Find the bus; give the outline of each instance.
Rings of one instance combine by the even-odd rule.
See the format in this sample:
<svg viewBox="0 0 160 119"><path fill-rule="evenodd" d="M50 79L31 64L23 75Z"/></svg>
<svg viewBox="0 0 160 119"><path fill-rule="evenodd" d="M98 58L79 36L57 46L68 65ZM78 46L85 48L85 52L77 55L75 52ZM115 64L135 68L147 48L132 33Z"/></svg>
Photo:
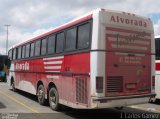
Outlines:
<svg viewBox="0 0 160 119"><path fill-rule="evenodd" d="M155 36L155 50L156 54L155 52L156 58L155 66L156 64L155 68L156 70L155 81L155 88L156 96L156 100L159 100L160 98L160 36Z"/></svg>
<svg viewBox="0 0 160 119"><path fill-rule="evenodd" d="M9 66L10 68L9 64L10 66L8 56L6 55L0 55L0 81L3 82L7 82L7 77L9 70Z"/></svg>
<svg viewBox="0 0 160 119"><path fill-rule="evenodd" d="M155 77L155 65L154 46L155 46L154 39L153 25L150 19L144 17L129 13L111 10L103 9L100 8L92 11L65 24L55 28L52 30L14 46L9 50L8 55L12 61L9 77L11 84L13 90L18 89L32 94L37 95L38 101L41 105L45 104L47 100L52 110L58 110L61 105L64 105L72 108L83 109L89 109L118 107L122 107L147 102L155 97L155 91L152 85L152 81Z"/></svg>

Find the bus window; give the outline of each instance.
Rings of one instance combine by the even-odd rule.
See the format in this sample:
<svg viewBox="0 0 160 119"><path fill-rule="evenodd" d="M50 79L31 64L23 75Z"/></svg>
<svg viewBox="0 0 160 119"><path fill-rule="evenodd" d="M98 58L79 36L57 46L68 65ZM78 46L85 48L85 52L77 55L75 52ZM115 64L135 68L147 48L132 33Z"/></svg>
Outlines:
<svg viewBox="0 0 160 119"><path fill-rule="evenodd" d="M35 42L35 56L39 56L40 54L40 40L39 40Z"/></svg>
<svg viewBox="0 0 160 119"><path fill-rule="evenodd" d="M28 58L29 57L30 49L30 44L27 44L26 46L26 50L25 57Z"/></svg>
<svg viewBox="0 0 160 119"><path fill-rule="evenodd" d="M59 53L63 51L64 41L64 32L57 34L56 47L56 53Z"/></svg>
<svg viewBox="0 0 160 119"><path fill-rule="evenodd" d="M53 36L49 36L48 41L48 49L47 47L48 51L48 55L49 54L55 53L55 35L51 35Z"/></svg>
<svg viewBox="0 0 160 119"><path fill-rule="evenodd" d="M90 47L89 46L89 42L90 28L90 24L88 23L83 25L82 25L78 27L78 49L82 49Z"/></svg>
<svg viewBox="0 0 160 119"><path fill-rule="evenodd" d="M46 53L47 41L47 39L43 39L42 42L41 51L41 55L45 55Z"/></svg>
<svg viewBox="0 0 160 119"><path fill-rule="evenodd" d="M25 46L23 46L22 49L22 58L26 57L25 56Z"/></svg>
<svg viewBox="0 0 160 119"><path fill-rule="evenodd" d="M9 55L9 59L12 60L12 49L11 49L8 54Z"/></svg>
<svg viewBox="0 0 160 119"><path fill-rule="evenodd" d="M155 40L155 44L156 56L156 60L159 60L160 58L160 40L158 39Z"/></svg>
<svg viewBox="0 0 160 119"><path fill-rule="evenodd" d="M77 32L77 28L73 28L69 30L66 32L66 45L65 50L70 51L71 50L75 50L76 48L76 40Z"/></svg>
<svg viewBox="0 0 160 119"><path fill-rule="evenodd" d="M30 53L30 57L33 57L34 55L34 47L35 47L34 43L31 43L31 48Z"/></svg>
<svg viewBox="0 0 160 119"><path fill-rule="evenodd" d="M22 55L21 51L21 47L22 46L18 47L18 59L21 59L21 53Z"/></svg>
<svg viewBox="0 0 160 119"><path fill-rule="evenodd" d="M16 47L13 51L13 60L17 59L17 49Z"/></svg>

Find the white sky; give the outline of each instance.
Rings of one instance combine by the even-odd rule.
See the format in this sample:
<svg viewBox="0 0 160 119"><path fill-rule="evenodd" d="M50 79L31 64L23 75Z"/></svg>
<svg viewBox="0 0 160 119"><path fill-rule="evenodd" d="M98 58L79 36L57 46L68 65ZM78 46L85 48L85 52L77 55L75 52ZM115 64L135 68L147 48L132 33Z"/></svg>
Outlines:
<svg viewBox="0 0 160 119"><path fill-rule="evenodd" d="M0 34L0 54L5 54L6 50L6 27L3 25L7 24L11 25L9 28L9 47L20 42L24 41L37 35L45 32L52 29L53 27L61 25L71 20L76 17L84 14L97 8L105 8L114 10L118 10L138 14L144 16L150 17L152 20L154 25L155 35L160 35L160 0L0 0Z"/></svg>

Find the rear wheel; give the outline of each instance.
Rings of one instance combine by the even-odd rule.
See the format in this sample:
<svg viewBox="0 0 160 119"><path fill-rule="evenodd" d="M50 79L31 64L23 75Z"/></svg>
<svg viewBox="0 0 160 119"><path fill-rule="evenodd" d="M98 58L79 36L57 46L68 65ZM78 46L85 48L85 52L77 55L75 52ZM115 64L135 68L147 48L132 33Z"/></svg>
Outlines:
<svg viewBox="0 0 160 119"><path fill-rule="evenodd" d="M58 110L60 107L59 101L59 97L58 92L56 88L52 87L49 91L49 104L51 109L54 110Z"/></svg>
<svg viewBox="0 0 160 119"><path fill-rule="evenodd" d="M41 105L45 105L45 90L43 85L39 85L38 88L37 95L39 104Z"/></svg>

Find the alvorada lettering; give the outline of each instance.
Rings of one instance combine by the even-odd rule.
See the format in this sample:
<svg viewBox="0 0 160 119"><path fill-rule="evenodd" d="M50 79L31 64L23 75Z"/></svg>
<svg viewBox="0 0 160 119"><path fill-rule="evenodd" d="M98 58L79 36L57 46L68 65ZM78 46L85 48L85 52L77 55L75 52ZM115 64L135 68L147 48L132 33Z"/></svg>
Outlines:
<svg viewBox="0 0 160 119"><path fill-rule="evenodd" d="M147 27L147 23L141 20L137 20L133 19L124 18L117 16L111 16L111 17L110 21L113 22L124 24L126 24L138 26L143 27Z"/></svg>

